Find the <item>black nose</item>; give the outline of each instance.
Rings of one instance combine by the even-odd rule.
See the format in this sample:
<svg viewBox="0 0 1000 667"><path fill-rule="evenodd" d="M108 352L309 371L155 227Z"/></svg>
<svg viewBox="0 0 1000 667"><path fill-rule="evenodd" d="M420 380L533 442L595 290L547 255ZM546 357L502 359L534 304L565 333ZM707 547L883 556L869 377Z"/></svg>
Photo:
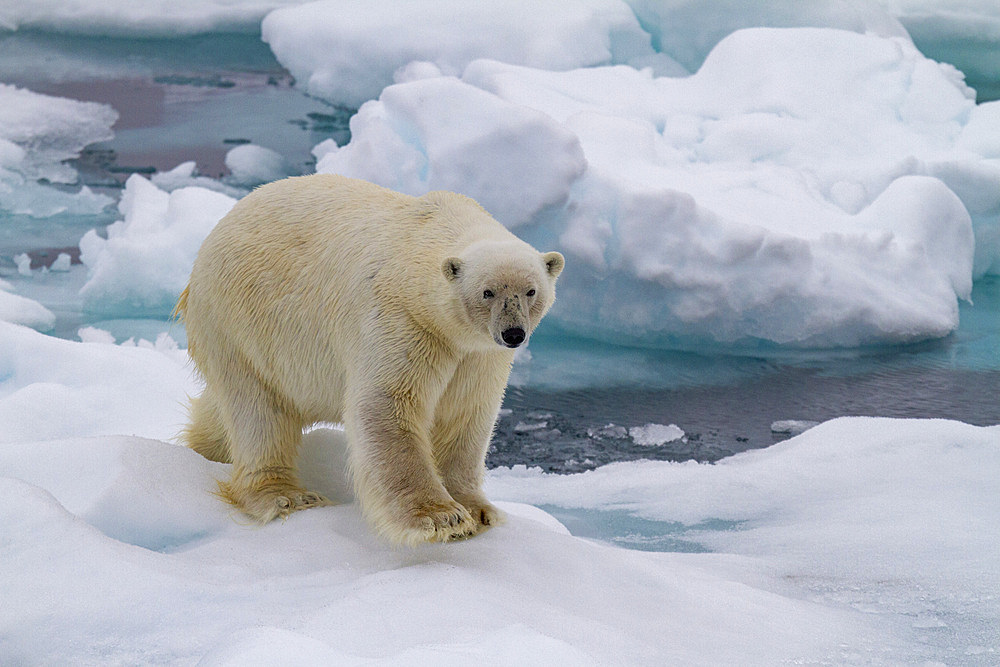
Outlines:
<svg viewBox="0 0 1000 667"><path fill-rule="evenodd" d="M513 327L503 331L501 335L504 343L509 347L518 347L525 339L525 331L519 327Z"/></svg>

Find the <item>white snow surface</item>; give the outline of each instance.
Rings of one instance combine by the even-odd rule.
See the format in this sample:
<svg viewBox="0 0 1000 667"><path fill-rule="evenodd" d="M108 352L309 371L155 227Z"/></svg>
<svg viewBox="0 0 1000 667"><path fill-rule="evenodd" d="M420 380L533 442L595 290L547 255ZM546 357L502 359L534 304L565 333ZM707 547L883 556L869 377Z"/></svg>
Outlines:
<svg viewBox="0 0 1000 667"><path fill-rule="evenodd" d="M196 186L182 187L167 193L140 175L134 173L128 180L118 207L124 218L106 227L107 239L91 229L80 241L81 260L88 268L88 279L80 291L86 311L97 314L169 317L179 295L188 282L192 265L202 242L214 226L235 205L235 199L219 192Z"/></svg>
<svg viewBox="0 0 1000 667"><path fill-rule="evenodd" d="M492 0L470 3L459 0L411 0L402 4L391 0L323 0L271 12L262 22L262 36L282 64L309 93L355 107L377 96L398 71L416 60L430 64L445 74L459 75L468 63L480 57L554 70L636 61L669 68L671 63L662 64L651 47L649 34L643 31L630 8L619 0L572 0L568 2L533 2L529 0Z"/></svg>
<svg viewBox="0 0 1000 667"><path fill-rule="evenodd" d="M306 483L340 503L260 527L248 525L212 495L229 468L165 441L178 431L186 395L197 391L184 355L168 342L120 347L94 329L80 331L85 342L58 341L21 326L0 323L0 434L0 590L0 660L6 664L262 664L267 662L349 664L777 664L787 662L862 664L996 658L1000 643L996 630L1000 509L1000 430L942 421L846 419L830 422L767 450L745 453L714 465L651 463L614 464L581 475L555 476L521 468L491 471L487 490L510 516L507 524L466 542L401 550L381 542L361 517L346 481L343 432L321 427L305 435L302 470ZM549 515L524 501L684 523L686 536L715 553L661 553L631 551L572 536Z"/></svg>
<svg viewBox="0 0 1000 667"><path fill-rule="evenodd" d="M155 342L141 341L121 346L107 344L107 337L85 329L82 335L88 343L79 343L47 336L22 326L0 321L0 442L8 443L94 435L124 434L169 439L179 432L186 419L186 396L200 394L200 384L192 375L186 352L165 336Z"/></svg>
<svg viewBox="0 0 1000 667"><path fill-rule="evenodd" d="M38 182L42 180L57 184L75 184L79 174L64 161L77 157L86 145L113 137L111 127L118 118L117 112L107 105L40 94L0 82L0 210L42 218L65 212L81 214L96 213L112 202L111 198L84 187L73 193Z"/></svg>
<svg viewBox="0 0 1000 667"><path fill-rule="evenodd" d="M55 315L48 309L40 303L32 299L14 293L12 285L4 280L0 280L0 321L23 325L41 331L51 330L55 324Z"/></svg>
<svg viewBox="0 0 1000 667"><path fill-rule="evenodd" d="M556 72L483 60L472 61L459 79L426 72L386 89L351 120L352 142L334 151L324 147L316 170L360 177L413 194L435 189L457 190L478 199L496 217L542 250L560 249L569 259L549 321L574 334L610 341L659 346L694 338L730 344L761 339L791 346L822 347L910 341L944 336L957 326L959 298L968 298L973 278L1000 269L1000 172L994 121L1000 112L998 103L976 106L958 71L924 58L907 39L828 29L761 29L737 31L718 44L696 74L686 78L659 77L621 65Z"/></svg>

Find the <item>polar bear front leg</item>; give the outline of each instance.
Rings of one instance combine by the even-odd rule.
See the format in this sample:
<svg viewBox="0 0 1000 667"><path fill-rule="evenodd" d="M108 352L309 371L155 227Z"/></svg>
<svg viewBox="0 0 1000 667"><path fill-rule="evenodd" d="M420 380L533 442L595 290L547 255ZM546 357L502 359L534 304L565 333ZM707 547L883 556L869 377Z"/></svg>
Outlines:
<svg viewBox="0 0 1000 667"><path fill-rule="evenodd" d="M351 450L351 462L356 492L363 512L381 534L395 542L411 545L429 541L446 541L463 538L476 532L477 525L467 509L449 495L434 467L430 444L421 407L402 397L380 390L372 390L355 397L347 415L346 424Z"/></svg>
<svg viewBox="0 0 1000 667"><path fill-rule="evenodd" d="M504 351L470 354L462 360L437 406L432 434L433 452L437 469L452 497L468 509L477 523L477 532L505 522L505 514L488 501L482 490L485 468L485 459L490 443L509 374L513 355Z"/></svg>

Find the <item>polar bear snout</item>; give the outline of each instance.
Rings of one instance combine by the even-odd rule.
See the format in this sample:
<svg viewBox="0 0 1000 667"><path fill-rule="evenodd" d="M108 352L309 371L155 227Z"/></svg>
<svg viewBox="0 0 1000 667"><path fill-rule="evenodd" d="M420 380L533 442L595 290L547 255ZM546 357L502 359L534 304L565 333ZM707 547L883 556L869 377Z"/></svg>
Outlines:
<svg viewBox="0 0 1000 667"><path fill-rule="evenodd" d="M526 334L524 329L520 327L511 327L503 331L501 335L504 345L511 348L515 348L522 344L526 338Z"/></svg>

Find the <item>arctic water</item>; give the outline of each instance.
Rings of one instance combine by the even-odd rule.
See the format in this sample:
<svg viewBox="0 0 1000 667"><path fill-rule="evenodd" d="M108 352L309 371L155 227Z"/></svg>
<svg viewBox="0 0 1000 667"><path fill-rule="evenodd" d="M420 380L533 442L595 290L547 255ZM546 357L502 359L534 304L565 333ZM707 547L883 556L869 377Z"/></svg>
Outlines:
<svg viewBox="0 0 1000 667"><path fill-rule="evenodd" d="M980 425L1000 423L1000 279L988 275L974 283L971 301L960 303L960 327L946 338L902 346L801 351L763 344L724 347L708 342L688 341L672 350L647 349L592 342L560 333L544 322L517 362L487 464L492 467L522 464L553 472L577 472L620 460L648 459L713 461L747 449L765 447L815 423L843 415L949 418ZM253 143L279 152L294 173L310 173L316 165L310 149L330 137L343 146L350 138L348 122L355 110L305 95L256 35L212 35L174 39L135 39L56 35L21 31L0 36L0 73L4 81L41 93L110 104L120 115L112 139L88 146L72 164L88 187L117 201L130 174L161 175L192 159L201 174L226 184L225 154L235 146ZM0 212L0 275L22 295L38 300L58 316L53 335L76 340L80 327L92 326L111 332L119 342L132 338L153 339L164 330L184 345L183 325L125 307L116 312L87 312L78 293L86 277L76 244L88 229L100 229L122 217L112 204L99 213L58 213L46 217ZM676 424L675 437L649 440L635 437L636 427ZM71 255L70 271L47 271L61 252ZM19 273L14 257L26 252L32 271Z"/></svg>

